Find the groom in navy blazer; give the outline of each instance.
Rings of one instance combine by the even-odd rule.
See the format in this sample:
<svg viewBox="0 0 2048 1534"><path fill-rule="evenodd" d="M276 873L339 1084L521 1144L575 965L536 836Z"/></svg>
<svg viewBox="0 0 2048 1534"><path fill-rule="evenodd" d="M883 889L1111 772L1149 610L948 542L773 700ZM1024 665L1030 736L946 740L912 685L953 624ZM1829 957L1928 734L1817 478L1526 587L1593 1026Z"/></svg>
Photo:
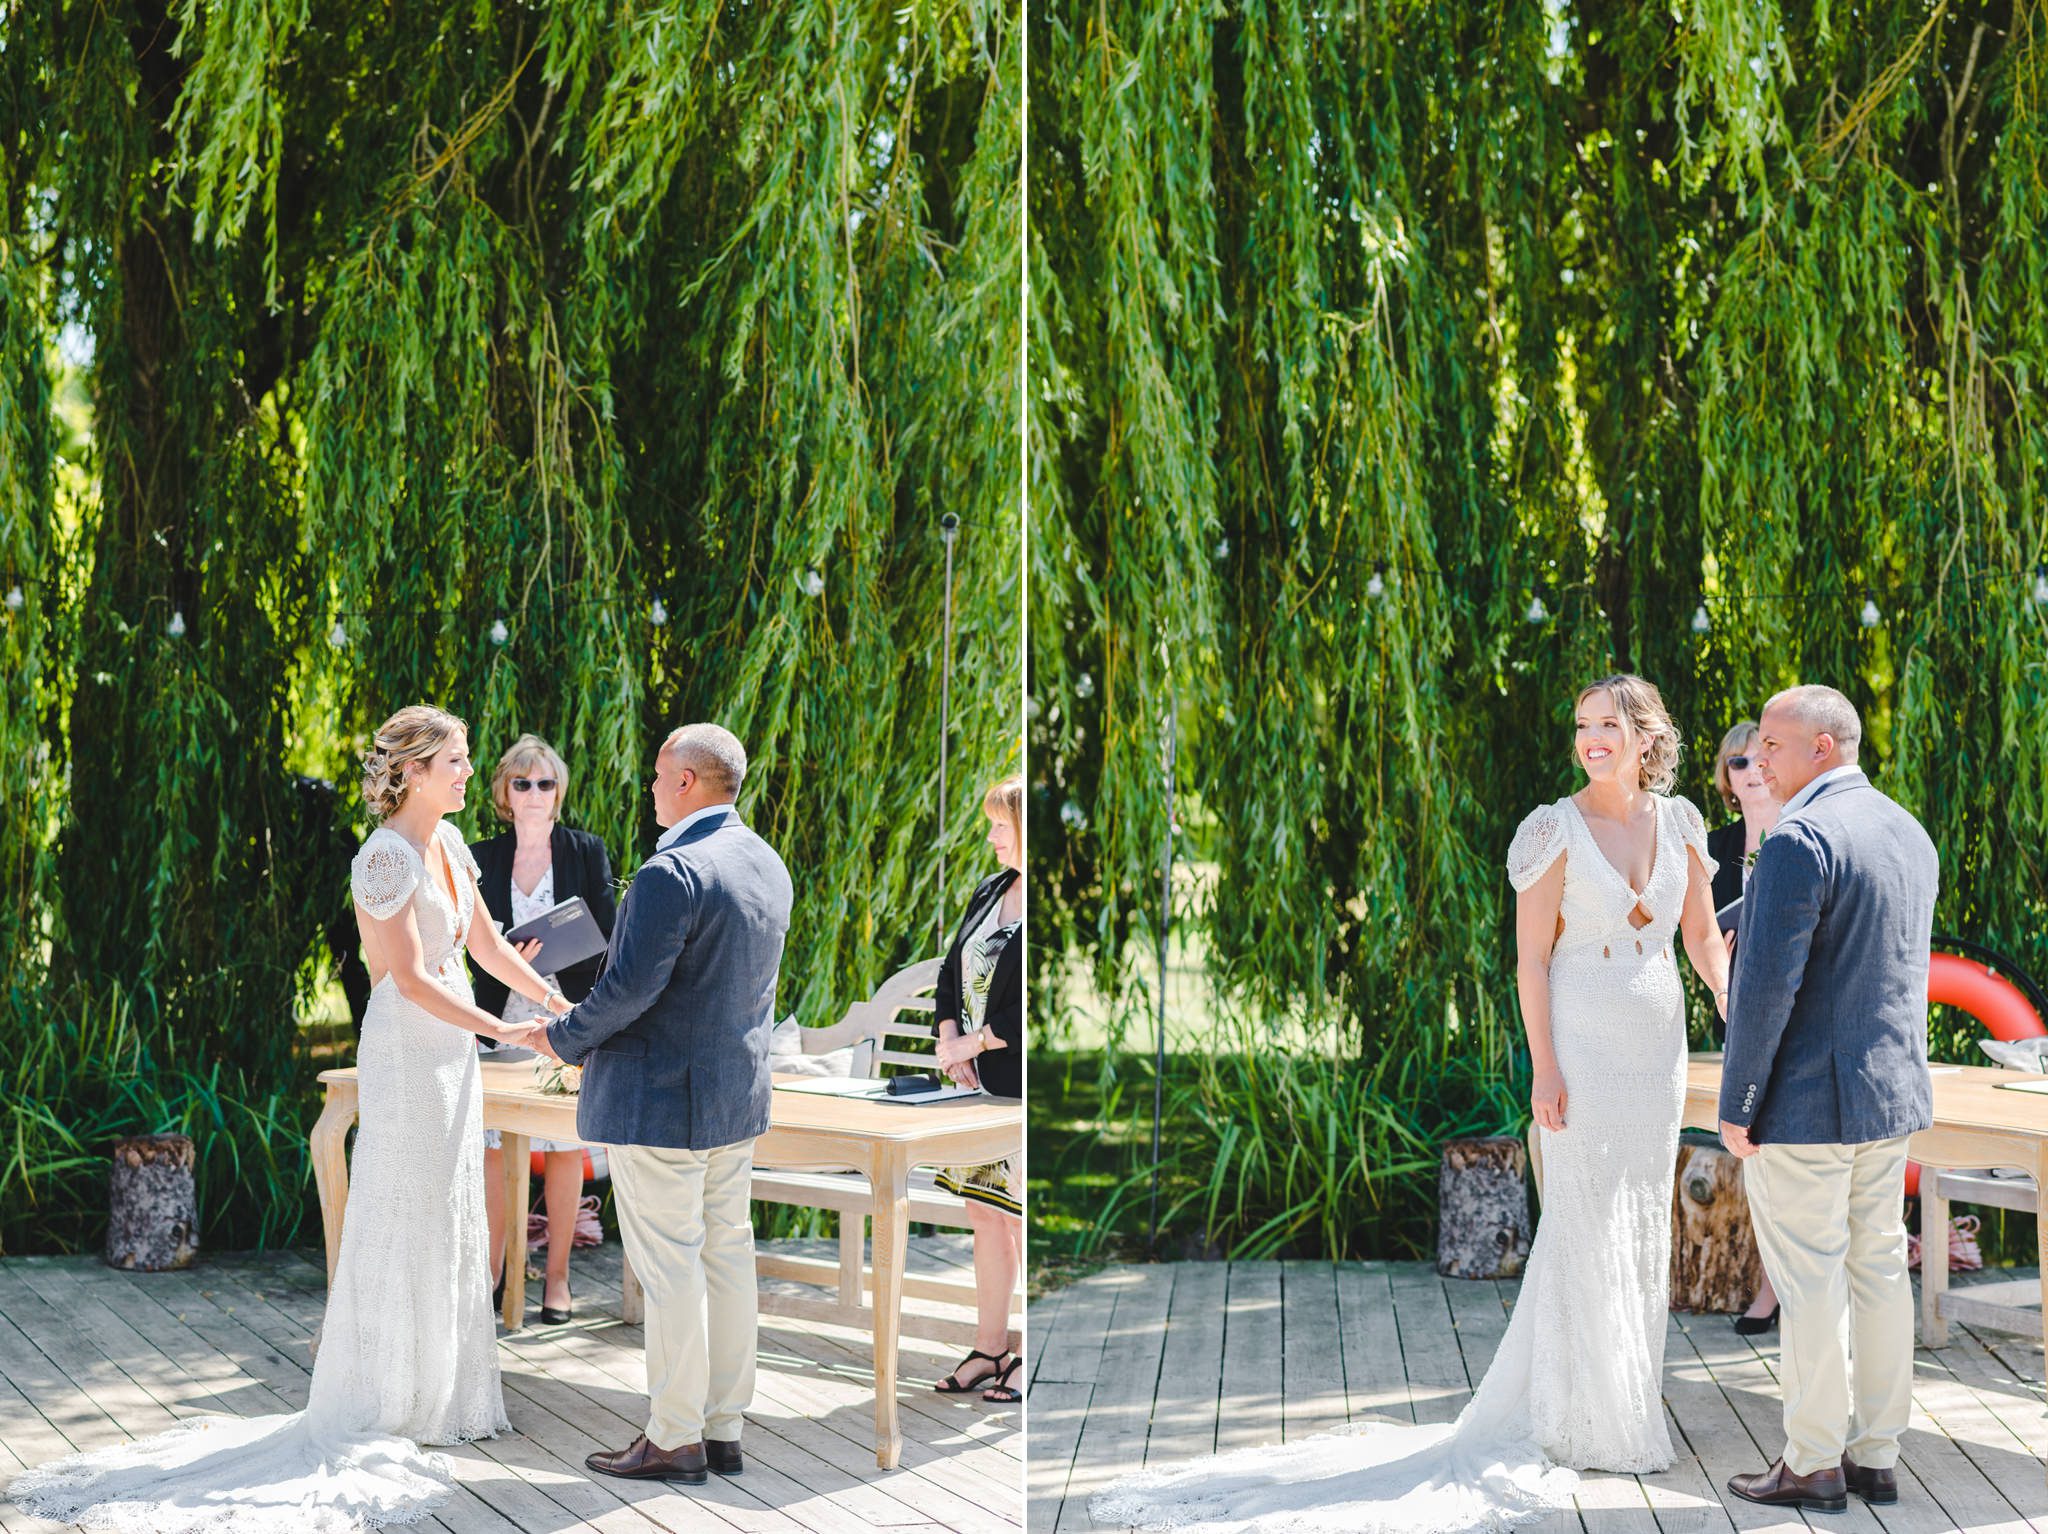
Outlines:
<svg viewBox="0 0 2048 1534"><path fill-rule="evenodd" d="M1745 892L1731 992L1719 1111L1723 1141L1743 1160L1744 1182L1761 1253L1782 1305L1780 1370L1787 1440L1782 1458L1764 1472L1733 1477L1729 1490L1750 1501L1824 1511L1842 1510L1851 1491L1877 1504L1897 1501L1895 1466L1911 1406L1913 1315L1902 1208L1907 1138L1932 1122L1932 1091L1927 1062L1927 982L1939 859L1916 818L1873 787L1857 764L1862 728L1853 704L1835 689L1807 685L1773 696L1761 716L1754 757L1784 809L1759 849Z"/></svg>
<svg viewBox="0 0 2048 1534"><path fill-rule="evenodd" d="M792 906L792 882L778 854L744 824L734 804L747 768L739 739L717 725L693 723L672 733L657 755L652 797L664 835L633 881L613 934L607 965L588 997L529 1039L536 1049L583 1068L577 1122L580 1137L607 1146L626 1252L645 1291L650 1414L645 1432L624 1450L592 1453L585 1464L604 1474L704 1483L709 1470L739 1475L741 1415L753 1392L758 1311L749 1205L754 1140L768 1128L771 1081L768 1062L778 969Z"/></svg>

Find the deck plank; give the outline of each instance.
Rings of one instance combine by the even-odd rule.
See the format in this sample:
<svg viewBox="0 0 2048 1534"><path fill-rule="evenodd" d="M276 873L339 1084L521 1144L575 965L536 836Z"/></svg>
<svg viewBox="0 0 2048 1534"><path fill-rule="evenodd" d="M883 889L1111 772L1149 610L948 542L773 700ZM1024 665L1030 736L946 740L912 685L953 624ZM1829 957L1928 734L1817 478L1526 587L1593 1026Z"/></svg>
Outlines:
<svg viewBox="0 0 2048 1534"><path fill-rule="evenodd" d="M615 1242L576 1253L576 1321L498 1336L511 1434L447 1450L459 1488L421 1528L459 1534L563 1534L574 1529L629 1534L1013 1534L1025 1521L1021 1432L1016 1408L923 1399L947 1349L907 1336L900 1399L906 1443L902 1470L883 1471L873 1463L872 1350L861 1332L764 1317L757 1398L748 1415L746 1474L695 1488L594 1476L581 1462L590 1450L626 1444L645 1424L643 1333L618 1319L621 1257ZM303 1409L311 1379L312 1339L325 1305L325 1274L317 1252L209 1253L185 1273L118 1273L87 1257L0 1258L0 1481L56 1456L157 1431L186 1416L214 1412L248 1415ZM972 1256L960 1237L913 1238L910 1271L958 1274ZM52 1528L0 1498L0 1534L45 1534Z"/></svg>
<svg viewBox="0 0 2048 1534"><path fill-rule="evenodd" d="M1585 1474L1576 1507L1532 1527L1564 1534L1716 1534L1820 1528L1846 1534L2048 1534L2048 1393L2038 1339L1957 1326L1950 1346L1916 1354L1915 1406L1900 1465L1901 1503L1875 1511L1857 1499L1840 1515L1789 1515L1742 1501L1724 1489L1729 1476L1766 1467L1783 1445L1776 1336L1743 1340L1723 1316L1673 1315L1667 1324L1663 1394L1675 1463L1656 1475ZM1349 1420L1448 1421L1461 1409L1504 1338L1520 1284L1441 1279L1423 1262L1315 1263L1182 1263L1154 1269L1171 1287L1144 1463L1168 1464L1217 1450L1291 1439L1333 1424L1327 1392L1339 1391ZM1125 1362L1151 1353L1132 1349L1110 1292L1144 1293L1112 1270L1033 1303L1032 1325L1052 1299L1061 1331L1076 1317L1094 1344L1046 1342L1066 1378L1034 1389L1029 1525L1034 1534L1087 1530L1086 1494L1132 1464L1128 1428L1098 1433L1091 1419L1108 1378L1117 1378L1119 1422L1136 1420ZM1236 1420L1239 1429L1216 1434L1212 1424ZM1089 1356L1100 1373L1083 1376Z"/></svg>

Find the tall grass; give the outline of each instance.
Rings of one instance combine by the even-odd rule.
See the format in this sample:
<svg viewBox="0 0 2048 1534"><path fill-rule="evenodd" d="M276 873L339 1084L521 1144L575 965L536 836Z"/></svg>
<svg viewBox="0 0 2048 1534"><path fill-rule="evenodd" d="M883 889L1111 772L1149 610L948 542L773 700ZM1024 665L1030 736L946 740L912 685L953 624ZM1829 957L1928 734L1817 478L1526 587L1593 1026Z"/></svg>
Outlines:
<svg viewBox="0 0 2048 1534"><path fill-rule="evenodd" d="M1157 1252L1160 1256L1382 1258L1433 1255L1436 1233L1436 1181L1442 1144L1456 1137L1498 1134L1522 1137L1528 1128L1526 1064L1518 1051L1495 1059L1469 1046L1471 1028L1407 1029L1366 1059L1345 1036L1328 1030L1304 1043L1293 1023L1281 1031L1211 996L1202 1016L1184 1021L1165 1065ZM1031 1135L1033 1262L1039 1267L1142 1255L1150 1233L1152 1061L1124 1051L1060 1050L1037 1057ZM1986 1261L1994 1266L2035 1262L2035 1219L1983 1208L1980 1237ZM1980 1024L1951 1008L1936 1008L1929 1022L1933 1058L1982 1065ZM1693 1048L1712 1048L1703 1000L1694 996Z"/></svg>
<svg viewBox="0 0 2048 1534"><path fill-rule="evenodd" d="M302 1072L303 1087L253 1089L244 1070L228 1062L180 1056L174 1036L163 1059L151 1048L127 998L118 994L36 992L14 989L0 1001L0 1253L91 1250L105 1239L110 1148L122 1136L177 1132L193 1138L202 1244L226 1247L267 1247L291 1242L299 1235L310 1205L307 1136L319 1103L311 1069Z"/></svg>

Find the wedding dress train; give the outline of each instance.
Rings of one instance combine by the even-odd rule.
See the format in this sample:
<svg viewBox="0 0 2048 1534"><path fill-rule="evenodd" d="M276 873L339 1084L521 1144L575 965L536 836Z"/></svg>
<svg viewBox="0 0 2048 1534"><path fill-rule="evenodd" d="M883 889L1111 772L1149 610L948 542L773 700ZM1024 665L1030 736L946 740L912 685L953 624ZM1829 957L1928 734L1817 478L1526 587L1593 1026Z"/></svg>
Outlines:
<svg viewBox="0 0 2048 1534"><path fill-rule="evenodd" d="M1095 1496L1090 1513L1100 1525L1310 1534L1454 1534L1505 1529L1570 1505L1579 1470L1654 1473L1673 1461L1660 1391L1667 1309L1671 1180L1685 1089L1684 1003L1674 952L1692 852L1712 876L1701 815L1688 800L1660 798L1652 873L1643 891L1632 890L1603 854L1571 798L1534 810L1512 840L1507 869L1517 892L1532 886L1560 855L1567 856L1561 920L1549 967L1552 1039L1569 1098L1563 1132L1540 1131L1543 1207L1516 1305L1493 1363L1454 1425L1373 1424L1136 1473Z"/></svg>
<svg viewBox="0 0 2048 1534"><path fill-rule="evenodd" d="M321 1328L306 1410L252 1418L201 1417L145 1440L75 1455L26 1471L7 1488L12 1500L39 1517L140 1534L333 1534L424 1519L454 1486L447 1458L419 1448L489 1437L507 1429L490 1307L482 1161L481 1083L474 1037L404 1000L388 975L371 994L358 1051L360 1112L339 1258ZM469 999L462 943L474 910L476 867L459 835L443 821L437 833L458 878L455 899L405 838L381 827L367 839L352 865L354 898L375 917L387 918L413 899L427 967L438 983Z"/></svg>

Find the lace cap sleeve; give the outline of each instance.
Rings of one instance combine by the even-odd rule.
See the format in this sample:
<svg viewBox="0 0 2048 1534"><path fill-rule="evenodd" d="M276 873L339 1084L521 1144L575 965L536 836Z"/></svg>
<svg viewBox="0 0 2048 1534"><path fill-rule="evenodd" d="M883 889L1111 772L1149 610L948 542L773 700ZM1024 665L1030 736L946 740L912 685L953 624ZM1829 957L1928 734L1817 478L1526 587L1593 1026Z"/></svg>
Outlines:
<svg viewBox="0 0 2048 1534"><path fill-rule="evenodd" d="M351 882L353 897L375 920L387 919L403 908L418 883L421 871L416 855L396 834L378 830L367 839L352 861Z"/></svg>
<svg viewBox="0 0 2048 1534"><path fill-rule="evenodd" d="M1718 862L1708 851L1707 832L1701 813L1691 800L1681 796L1675 796L1667 801L1684 843L1698 856L1710 882L1718 871Z"/></svg>
<svg viewBox="0 0 2048 1534"><path fill-rule="evenodd" d="M1525 891L1540 879L1565 849L1566 827L1560 807L1552 803L1538 808L1525 817L1514 835L1507 855L1507 869L1511 884L1518 893Z"/></svg>

